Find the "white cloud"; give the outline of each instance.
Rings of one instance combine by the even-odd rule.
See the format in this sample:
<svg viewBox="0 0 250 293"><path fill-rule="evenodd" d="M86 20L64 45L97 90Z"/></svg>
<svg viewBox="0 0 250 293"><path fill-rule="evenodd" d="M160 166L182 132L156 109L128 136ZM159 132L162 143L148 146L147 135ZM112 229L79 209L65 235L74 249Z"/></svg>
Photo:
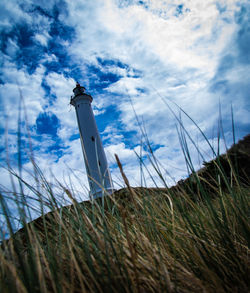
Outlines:
<svg viewBox="0 0 250 293"><path fill-rule="evenodd" d="M6 53L7 55L12 57L15 58L16 54L19 50L19 48L15 40L13 40L9 38L7 44L6 49Z"/></svg>
<svg viewBox="0 0 250 293"><path fill-rule="evenodd" d="M13 23L22 22L29 22L29 24L32 20L32 17L26 13L21 9L19 5L16 5L16 1L4 0L0 2L0 27L6 31L10 31L13 27Z"/></svg>
<svg viewBox="0 0 250 293"><path fill-rule="evenodd" d="M49 35L46 31L45 33L41 34L40 33L36 34L35 33L34 39L42 45L45 46L47 46L50 36Z"/></svg>
<svg viewBox="0 0 250 293"><path fill-rule="evenodd" d="M28 73L25 68L21 69L17 69L16 65L7 59L4 63L2 69L2 77L6 82L0 86L0 95L2 98L3 107L2 109L3 113L8 116L8 123L9 129L13 130L16 127L18 118L18 107L21 95L25 104L28 115L27 117L29 125L34 125L37 117L40 112L43 111L43 107L45 104L44 95L44 91L41 85L42 80L45 70L43 66L38 67L32 75Z"/></svg>
<svg viewBox="0 0 250 293"><path fill-rule="evenodd" d="M51 105L48 109L56 115L61 122L61 126L58 132L59 137L65 141L73 134L77 131L77 123L75 117L75 113L74 107L70 105L70 95L73 94L72 90L75 86L75 82L72 78L68 78L64 77L64 75L52 72L46 76L46 81L51 90L51 93L57 97L52 106Z"/></svg>
<svg viewBox="0 0 250 293"><path fill-rule="evenodd" d="M53 54L49 54L45 53L41 61L41 63L46 62L57 62L58 60L58 58Z"/></svg>
<svg viewBox="0 0 250 293"><path fill-rule="evenodd" d="M125 144L124 143L120 143L118 144L113 144L106 147L105 148L105 152L106 152L108 157L110 161L112 161L114 157L114 154L116 154L119 156L120 160L124 160L129 161L129 160L134 161L134 160L136 157L136 156L133 149L126 148ZM135 148L135 149L136 150L138 147Z"/></svg>

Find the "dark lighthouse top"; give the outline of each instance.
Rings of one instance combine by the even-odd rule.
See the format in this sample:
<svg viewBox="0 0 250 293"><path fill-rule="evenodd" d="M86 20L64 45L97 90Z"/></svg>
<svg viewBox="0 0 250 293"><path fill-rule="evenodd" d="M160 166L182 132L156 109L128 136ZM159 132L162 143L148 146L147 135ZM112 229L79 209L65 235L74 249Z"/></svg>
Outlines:
<svg viewBox="0 0 250 293"><path fill-rule="evenodd" d="M81 86L77 81L76 86L73 90L74 94L71 98L70 103L71 104L74 106L75 106L75 98L79 96L80 96L87 98L88 98L88 101L89 99L91 103L93 99L91 96L91 95L88 94L84 91L86 90L85 87Z"/></svg>

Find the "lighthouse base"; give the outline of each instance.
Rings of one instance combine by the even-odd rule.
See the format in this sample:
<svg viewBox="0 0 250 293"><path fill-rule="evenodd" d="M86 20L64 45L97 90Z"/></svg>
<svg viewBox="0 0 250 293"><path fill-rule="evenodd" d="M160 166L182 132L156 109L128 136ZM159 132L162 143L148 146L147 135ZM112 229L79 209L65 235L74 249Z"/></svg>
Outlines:
<svg viewBox="0 0 250 293"><path fill-rule="evenodd" d="M115 192L116 189L109 187L111 188L101 189L97 190L95 193L89 192L90 199L92 200L112 194L114 192Z"/></svg>

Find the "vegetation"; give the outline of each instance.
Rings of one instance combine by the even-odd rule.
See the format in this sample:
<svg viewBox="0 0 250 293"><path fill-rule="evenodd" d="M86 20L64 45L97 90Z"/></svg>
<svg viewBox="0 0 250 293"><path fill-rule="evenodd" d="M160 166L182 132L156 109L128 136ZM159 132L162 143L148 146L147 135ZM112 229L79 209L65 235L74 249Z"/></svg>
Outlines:
<svg viewBox="0 0 250 293"><path fill-rule="evenodd" d="M184 153L192 174L188 179L171 188L131 188L118 157L117 162L126 186L112 195L90 202L77 203L72 191L60 184L60 191L55 191L32 160L37 187L32 186L10 168L9 172L19 180L20 192L13 190L12 194L1 194L0 199L1 208L11 236L9 240L3 241L0 251L0 292L249 292L250 259L249 254L250 235L249 216L249 198L250 194L249 183L249 136L230 149L226 155L218 156L211 162L205 164L205 168L198 172L193 171L188 149L184 147ZM16 206L23 228L14 234L12 215L9 210L10 201ZM30 215L35 202L40 207L41 217L27 224ZM156 159L150 151L152 165L162 179ZM70 206L62 207L62 199L66 196L73 202ZM52 211L45 213L48 208Z"/></svg>

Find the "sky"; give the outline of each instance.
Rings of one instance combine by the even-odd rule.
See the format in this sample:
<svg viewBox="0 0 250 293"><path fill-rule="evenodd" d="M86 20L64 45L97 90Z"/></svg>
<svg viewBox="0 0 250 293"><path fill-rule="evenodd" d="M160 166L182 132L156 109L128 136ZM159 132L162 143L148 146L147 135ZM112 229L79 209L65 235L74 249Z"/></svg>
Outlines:
<svg viewBox="0 0 250 293"><path fill-rule="evenodd" d="M88 185L81 147L75 111L69 102L77 80L93 97L92 105L109 164L115 188L124 186L113 155L117 153L132 186L164 186L150 161L149 151L146 143L147 139L167 184L172 185L189 174L187 169L180 142L181 134L188 133L187 142L196 169L201 168L203 160L209 160L213 157L207 141L217 149L218 130L221 138L220 151L225 151L225 141L228 148L233 142L232 119L232 108L236 141L250 132L250 96L250 1L224 0L215 1L185 0L153 0L149 1L123 0L38 0L1 0L0 5L0 63L0 127L1 189L11 189L9 175L5 168L8 161L14 169L18 169L18 159L22 163L24 176L29 182L33 180L30 157L34 156L36 163L51 183L59 182L74 189L79 200L88 199ZM199 132L197 124L206 137ZM196 126L188 116L195 120ZM144 165L140 164L140 156Z"/></svg>

